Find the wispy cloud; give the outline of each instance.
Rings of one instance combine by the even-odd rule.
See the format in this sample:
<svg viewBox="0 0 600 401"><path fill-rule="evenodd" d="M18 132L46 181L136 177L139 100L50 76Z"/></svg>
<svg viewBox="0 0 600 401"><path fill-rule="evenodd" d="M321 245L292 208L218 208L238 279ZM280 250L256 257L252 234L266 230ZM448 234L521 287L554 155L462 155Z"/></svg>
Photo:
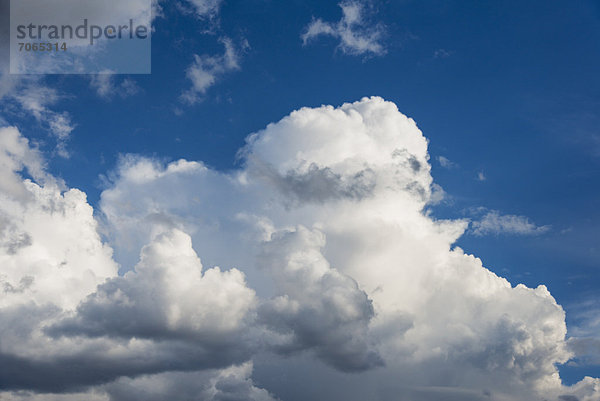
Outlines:
<svg viewBox="0 0 600 401"><path fill-rule="evenodd" d="M447 58L451 56L452 56L453 52L445 49L436 49L434 52L433 58L436 59L440 59Z"/></svg>
<svg viewBox="0 0 600 401"><path fill-rule="evenodd" d="M67 158L69 155L66 144L75 126L68 112L58 112L49 108L61 99L61 95L54 89L46 86L42 83L41 79L37 77L32 77L12 76L6 73L0 72L0 101L11 102L17 106L21 110L33 116L37 122L47 129L56 140L56 151L59 156Z"/></svg>
<svg viewBox="0 0 600 401"><path fill-rule="evenodd" d="M191 66L187 69L187 78L192 82L192 87L181 95L181 100L188 104L193 104L199 101L206 92L212 86L225 74L240 69L239 60L243 51L249 47L248 42L244 41L238 49L229 38L222 38L221 41L226 49L222 55L215 56L201 55L194 55L194 61Z"/></svg>
<svg viewBox="0 0 600 401"><path fill-rule="evenodd" d="M141 90L134 80L129 78L125 78L118 82L114 75L109 72L105 73L96 75L91 75L90 81L90 85L96 92L98 96L107 100L111 99L116 96L123 98L129 97L138 94Z"/></svg>
<svg viewBox="0 0 600 401"><path fill-rule="evenodd" d="M538 235L547 232L550 228L550 226L538 226L532 222L526 216L510 215L502 215L499 211L491 210L484 215L480 220L471 223L471 233L477 236L506 234L527 235Z"/></svg>
<svg viewBox="0 0 600 401"><path fill-rule="evenodd" d="M187 2L193 7L193 11L195 15L201 18L213 18L217 16L221 6L224 0L188 0Z"/></svg>
<svg viewBox="0 0 600 401"><path fill-rule="evenodd" d="M316 38L323 35L335 37L340 40L339 49L346 54L355 55L382 55L387 52L381 41L385 31L383 24L369 24L365 14L365 8L362 2L356 1L345 1L338 4L342 10L343 15L340 21L336 23L325 22L319 18L312 21L301 36L304 45Z"/></svg>
<svg viewBox="0 0 600 401"><path fill-rule="evenodd" d="M437 159L441 167L448 169L456 168L457 166L458 165L447 158L443 156L438 156Z"/></svg>

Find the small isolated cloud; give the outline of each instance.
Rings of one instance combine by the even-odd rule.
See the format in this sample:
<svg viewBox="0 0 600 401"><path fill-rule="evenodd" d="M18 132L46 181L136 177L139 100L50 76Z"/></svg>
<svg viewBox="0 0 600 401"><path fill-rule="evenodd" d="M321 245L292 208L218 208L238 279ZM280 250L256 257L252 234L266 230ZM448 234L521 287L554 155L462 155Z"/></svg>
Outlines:
<svg viewBox="0 0 600 401"><path fill-rule="evenodd" d="M453 162L447 158L443 156L438 156L437 159L441 167L448 169L451 169L457 167L457 164Z"/></svg>
<svg viewBox="0 0 600 401"><path fill-rule="evenodd" d="M482 217L479 221L475 221L471 223L471 231L473 235L482 236L492 234L496 235L503 234L530 235L538 235L547 232L550 228L550 226L537 226L526 217L525 216L511 215L501 215L497 210L491 210Z"/></svg>
<svg viewBox="0 0 600 401"><path fill-rule="evenodd" d="M304 45L316 38L323 35L327 36L331 36L340 40L339 48L346 54L355 55L374 55L378 56L386 53L385 46L380 42L385 32L385 27L381 24L370 25L366 17L364 4L359 1L345 1L338 4L342 9L343 17L336 23L325 22L319 18L312 21L301 36Z"/></svg>
<svg viewBox="0 0 600 401"><path fill-rule="evenodd" d="M98 96L107 100L111 99L116 96L123 98L129 97L139 93L140 89L136 82L129 78L125 78L118 83L113 73L108 72L96 75L91 75L90 85L96 92Z"/></svg>
<svg viewBox="0 0 600 401"><path fill-rule="evenodd" d="M452 56L453 52L445 49L438 49L434 51L433 59L440 59L447 58L451 56Z"/></svg>
<svg viewBox="0 0 600 401"><path fill-rule="evenodd" d="M487 178L484 174L483 171L480 171L477 175L477 180L479 181L483 181L487 180Z"/></svg>
<svg viewBox="0 0 600 401"><path fill-rule="evenodd" d="M241 56L241 52L249 46L246 40L240 49L235 47L229 38L222 38L221 41L225 48L224 54L218 56L198 55L194 55L194 61L188 69L186 73L187 77L192 83L192 87L181 95L181 100L188 104L193 104L199 101L202 95L206 94L207 90L212 86L225 74L240 69L239 61Z"/></svg>

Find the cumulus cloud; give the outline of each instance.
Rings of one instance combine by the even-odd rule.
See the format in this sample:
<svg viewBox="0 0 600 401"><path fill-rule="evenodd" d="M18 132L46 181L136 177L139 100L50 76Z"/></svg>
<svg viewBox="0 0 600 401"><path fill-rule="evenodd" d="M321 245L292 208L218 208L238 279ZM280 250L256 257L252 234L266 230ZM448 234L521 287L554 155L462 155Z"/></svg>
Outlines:
<svg viewBox="0 0 600 401"><path fill-rule="evenodd" d="M362 371L383 364L382 358L369 348L368 339L369 324L374 315L372 304L365 292L361 290L353 279L330 267L320 250L325 244L324 235L316 230L312 232L303 227L298 227L297 230L273 233L271 239L265 245L260 261L263 267L269 269L277 284L277 288L281 293L263 306L261 317L265 323L282 335L281 344L275 345L278 352L287 353L299 350L314 349L317 355L327 363L344 371Z"/></svg>
<svg viewBox="0 0 600 401"><path fill-rule="evenodd" d="M0 128L0 165L1 169L0 176L0 188L5 195L21 200L26 199L27 193L18 173L25 170L32 176L40 180L45 180L44 166L42 158L37 149L31 147L28 140L22 137L17 129L13 127Z"/></svg>
<svg viewBox="0 0 600 401"><path fill-rule="evenodd" d="M0 257L3 284L0 308L0 380L4 398L13 399L53 399L51 393L70 392L89 395L89 399L128 400L143 394L149 399L210 399L299 400L307 399L382 400L519 400L598 399L598 379L587 378L572 387L563 386L556 366L573 357L566 340L565 313L543 285L534 289L512 284L485 268L480 260L453 245L469 226L468 220L436 220L426 210L437 192L431 176L427 141L413 120L400 113L394 104L375 97L344 105L300 109L248 137L246 146L240 151L241 168L228 172L213 171L200 162L180 160L167 164L137 156L124 156L102 193L97 222L81 191L63 188L45 173L38 153L13 128L0 159L12 174L10 184L2 187L2 217L12 228L4 232ZM41 178L22 179L22 169L38 171ZM113 248L103 243L98 234L99 225Z"/></svg>
<svg viewBox="0 0 600 401"><path fill-rule="evenodd" d="M351 0L338 3L342 10L342 19L336 23L325 22L319 18L312 21L306 28L301 37L305 45L319 36L332 36L340 41L338 48L344 53L352 55L382 55L386 53L385 46L381 43L385 30L383 24L370 24L367 19L364 3L356 0Z"/></svg>
<svg viewBox="0 0 600 401"><path fill-rule="evenodd" d="M243 364L216 371L181 373L166 373L132 379L125 378L105 386L106 393L110 396L110 401L132 401L142 399L150 401L160 401L168 399L187 400L225 401L230 400L277 401L268 391L255 387L251 379L253 367L252 362Z"/></svg>
<svg viewBox="0 0 600 401"><path fill-rule="evenodd" d="M276 363L278 369L305 351L340 371L371 371L385 383L385 376L402 377L403 394L412 399L431 399L445 387L459 398L471 393L473 399L496 397L553 395L562 392L555 364L565 362L571 355L566 346L564 312L543 286L535 289L512 285L483 267L481 261L451 246L467 227L468 221L436 221L423 212L436 190L430 175L426 140L412 120L399 113L395 106L376 97L338 107L303 108L249 137L247 146L240 152L245 168L229 174L217 173L197 163L179 161L166 166L147 159L133 158L123 161L113 185L102 194L102 207L112 232L118 232L117 253L125 257L144 242L152 227L171 225L189 230L201 253L211 260L226 260L243 268L263 301L258 310L258 323L266 326L263 338L268 350L288 357ZM365 383L356 379L356 387L344 382L345 399L360 399ZM307 398L298 381L290 380L288 399ZM321 370L317 381L335 386L337 375ZM271 286L262 284L261 272L275 283ZM182 195L176 199L168 195L174 191ZM222 245L235 243L235 249Z"/></svg>
<svg viewBox="0 0 600 401"><path fill-rule="evenodd" d="M254 291L246 287L243 274L237 270L222 271L217 266L202 273L201 262L192 248L191 237L178 230L170 230L161 234L151 243L142 249L140 262L134 269L123 276L111 279L99 286L97 291L79 305L75 319L65 321L50 331L54 333L74 335L133 337L209 339L217 343L225 341L225 336L237 334L244 325L244 320L255 304Z"/></svg>
<svg viewBox="0 0 600 401"><path fill-rule="evenodd" d="M50 303L64 308L71 308L107 277L116 272L116 264L112 261L110 248L101 243L92 209L86 202L85 194L75 189L63 191L61 183L45 173L39 153L31 147L15 128L1 128L0 133L0 164L3 168L0 203L0 219L2 223L0 259L2 268L0 280L5 291L0 303L4 306L34 303L41 305ZM19 173L25 169L36 181L22 180Z"/></svg>
<svg viewBox="0 0 600 401"><path fill-rule="evenodd" d="M480 220L471 223L471 231L473 235L481 236L493 234L494 235L506 234L527 235L537 235L542 234L550 230L550 226L538 226L532 222L525 216L511 215L502 215L499 211L491 210L484 215Z"/></svg>
<svg viewBox="0 0 600 401"><path fill-rule="evenodd" d="M110 383L96 387L88 392L77 392L65 394L47 393L36 393L24 391L12 393L8 392L0 392L0 399L10 401L79 401L83 399L93 401L130 401L142 399L150 401L163 401L169 399L175 399L185 401L193 401L197 400L210 401L242 400L257 401L277 401L268 391L255 386L251 378L253 367L251 361L240 365L234 365L225 369L191 372L170 372L151 375L145 375L134 378L123 377Z"/></svg>
<svg viewBox="0 0 600 401"><path fill-rule="evenodd" d="M181 100L189 104L193 104L199 101L209 88L215 84L224 74L240 69L239 61L241 56L241 52L248 46L245 42L241 48L236 48L231 40L224 37L221 41L226 49L221 56L194 55L194 63L188 68L186 73L187 77L192 83L192 87L181 95Z"/></svg>
<svg viewBox="0 0 600 401"><path fill-rule="evenodd" d="M118 266L112 257L112 249L102 242L92 208L81 191L65 188L63 184L46 173L40 155L14 127L0 130L0 161L3 177L0 196L0 322L0 381L2 389L41 392L69 392L88 386L101 386L125 376L153 375L168 371L197 371L203 369L220 369L247 361L252 343L243 329L251 320L255 303L254 292L245 285L244 275L238 270L222 270L216 267L204 271L187 235L177 230L167 230L159 234L142 250L140 261L134 269L123 276L118 276ZM31 179L24 179L20 176L25 170ZM20 392L9 396L19 398Z"/></svg>

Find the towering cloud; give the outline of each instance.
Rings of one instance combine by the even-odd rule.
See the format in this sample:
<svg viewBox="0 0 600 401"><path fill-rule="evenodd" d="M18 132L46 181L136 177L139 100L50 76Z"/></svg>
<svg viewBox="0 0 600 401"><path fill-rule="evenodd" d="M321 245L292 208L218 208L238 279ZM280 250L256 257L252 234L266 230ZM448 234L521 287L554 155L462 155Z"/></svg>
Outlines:
<svg viewBox="0 0 600 401"><path fill-rule="evenodd" d="M563 387L556 366L569 360L564 312L544 286L533 289L512 284L485 268L480 260L453 245L468 227L468 220L435 220L426 209L435 198L426 140L414 122L399 112L394 104L375 97L337 107L303 108L250 136L240 154L242 169L226 173L212 170L201 163L182 160L165 165L143 157L124 156L101 200L97 223L81 192L62 188L44 172L39 156L14 129L8 129L13 139L1 145L0 162L10 167L9 185L3 186L2 210L12 229L3 231L2 278L5 283L0 312L2 332L0 381L9 399L23 399L18 390L42 392L29 398L53 399L49 392L82 392L92 399L129 400L140 392L150 399L220 399L469 400L598 400L598 379L587 378L574 387ZM28 223L29 215L51 224L53 232ZM29 168L35 182L18 176L22 168ZM106 234L112 250L98 237L98 223ZM3 266L30 266L19 275Z"/></svg>

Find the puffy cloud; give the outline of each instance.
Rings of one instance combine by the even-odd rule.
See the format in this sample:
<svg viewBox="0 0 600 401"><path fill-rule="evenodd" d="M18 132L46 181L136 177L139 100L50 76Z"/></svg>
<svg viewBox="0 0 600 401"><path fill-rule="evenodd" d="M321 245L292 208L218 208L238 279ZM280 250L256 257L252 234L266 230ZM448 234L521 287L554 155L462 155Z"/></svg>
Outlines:
<svg viewBox="0 0 600 401"><path fill-rule="evenodd" d="M216 371L180 373L166 373L131 379L124 378L105 386L106 391L110 396L110 401L133 401L142 398L149 401L159 401L168 399L187 400L226 401L230 400L269 401L276 400L268 391L255 387L251 379L253 364L249 362L238 366L232 366L228 368Z"/></svg>
<svg viewBox="0 0 600 401"><path fill-rule="evenodd" d="M45 176L42 159L38 151L30 146L28 140L22 137L17 129L13 127L7 127L5 128L0 128L0 187L3 195L23 200L26 196L26 191L18 173L25 169L32 177L42 180Z"/></svg>
<svg viewBox="0 0 600 401"><path fill-rule="evenodd" d="M571 355L566 346L564 312L545 288L514 287L482 266L481 261L451 246L467 228L468 221L437 221L425 212L435 192L430 172L427 142L413 121L401 114L393 104L374 97L336 108L329 106L299 110L250 137L240 156L245 162L242 170L226 174L214 172L198 163L178 161L167 166L145 159L130 158L121 164L113 185L101 196L109 230L120 234L117 244L117 254L126 255L134 251L157 226L172 225L186 228L213 264L226 259L244 270L253 284L259 283L261 272L274 283L256 289L263 300L258 317L268 331L263 334L267 349L293 356L304 350L341 371L368 369L405 378L405 386L422 386L422 390L407 390L406 394L420 394L422 400L440 395L439 385L457 389L454 394L480 394L472 399L490 398L484 394L532 397L560 393L561 387L555 364L565 362ZM331 372L314 380L332 381ZM299 382L287 383L298 393ZM237 244L225 251L223 244Z"/></svg>
<svg viewBox="0 0 600 401"><path fill-rule="evenodd" d="M239 61L241 53L248 45L246 41L239 50L235 47L230 39L224 37L221 41L226 49L221 56L194 55L194 61L188 69L186 73L187 77L192 83L192 87L181 95L181 100L189 104L193 104L199 101L201 96L225 74L240 69Z"/></svg>
<svg viewBox="0 0 600 401"><path fill-rule="evenodd" d="M340 21L336 23L328 23L320 19L314 19L307 27L301 37L305 45L312 40L322 35L331 36L340 40L339 48L346 54L357 55L382 55L386 53L385 46L380 42L385 31L383 25L379 24L372 26L368 25L365 15L365 9L364 4L356 0L349 0L339 3L343 15Z"/></svg>
<svg viewBox="0 0 600 401"><path fill-rule="evenodd" d="M64 308L72 308L102 281L116 272L116 264L112 261L110 248L102 244L93 215L93 209L87 204L85 194L75 189L66 191L61 191L61 183L46 174L39 154L15 128L1 128L0 133L0 165L3 171L0 198L0 219L2 223L0 257L1 270L0 278L4 291L0 303L3 307L34 302L40 306L48 303ZM37 182L28 179L22 180L19 174L24 168Z"/></svg>
<svg viewBox="0 0 600 401"><path fill-rule="evenodd" d="M3 389L42 392L68 392L91 386L101 386L125 376L154 375L169 371L194 371L227 367L248 360L254 342L245 330L252 320L256 301L254 291L246 286L243 273L235 269L224 271L216 267L204 271L187 235L177 230L166 230L157 234L141 253L140 261L134 269L123 276L118 276L111 248L102 242L92 208L81 191L67 188L44 171L40 155L14 127L0 130L0 161L3 177L0 198L0 332L0 385ZM245 381L248 391L263 394ZM5 397L19 399L22 393L18 392ZM21 179L23 169L32 179Z"/></svg>
<svg viewBox="0 0 600 401"><path fill-rule="evenodd" d="M359 371L383 364L381 357L368 346L368 326L374 314L371 302L353 279L330 267L320 250L325 244L324 235L316 230L312 232L300 226L297 230L273 233L271 240L266 243L260 259L261 265L269 270L277 284L280 294L263 306L261 317L266 324L282 335L281 343L275 346L280 352L287 353L299 350L314 349L317 355L327 363L344 371Z"/></svg>
<svg viewBox="0 0 600 401"><path fill-rule="evenodd" d="M146 338L178 338L210 341L219 344L226 341L226 336L238 334L255 303L254 291L246 287L243 274L237 270L221 271L217 266L202 272L202 264L193 249L190 237L179 230L170 230L161 234L151 243L143 248L140 261L134 270L101 284L98 289L79 305L76 318L64 321L50 331L54 334L71 335L107 336Z"/></svg>
<svg viewBox="0 0 600 401"><path fill-rule="evenodd" d="M566 343L565 313L543 285L534 289L512 284L485 268L479 259L452 245L469 228L466 220L434 220L427 208L436 196L425 138L413 120L400 113L395 105L376 97L336 107L303 108L250 136L241 152L242 168L220 173L198 162L182 160L167 164L136 156L123 157L100 199L101 225L123 267L119 276L107 246L100 241L92 211L81 194L21 179L27 200L1 201L13 207L14 235L5 247L3 263L23 263L16 258L43 254L46 260L67 260L65 272L72 280L66 284L37 279L56 274L52 269L29 268L31 280L15 274L4 288L7 303L0 310L0 382L9 397L19 397L17 390L48 392L78 391L113 400L127 400L142 392L150 398L207 399L324 399L487 400L598 399L597 380L587 378L573 387L562 386L556 366L573 356ZM27 143L14 132L3 159L17 177L19 169L42 165L25 161ZM24 225L26 201L31 203L27 211L39 210L35 220L61 234ZM54 241L68 241L69 252L54 249ZM273 394L255 387L252 377ZM63 225L74 236L61 237ZM84 228L67 228L73 219ZM236 269L202 268L206 266L230 266ZM64 285L74 285L76 292L65 291ZM42 293L28 293L36 284Z"/></svg>
<svg viewBox="0 0 600 401"><path fill-rule="evenodd" d="M492 234L498 235L503 234L532 235L538 235L547 232L550 228L550 226L538 226L533 223L525 216L509 215L501 215L497 210L491 210L484 215L480 220L471 223L471 231L474 235L481 236Z"/></svg>

